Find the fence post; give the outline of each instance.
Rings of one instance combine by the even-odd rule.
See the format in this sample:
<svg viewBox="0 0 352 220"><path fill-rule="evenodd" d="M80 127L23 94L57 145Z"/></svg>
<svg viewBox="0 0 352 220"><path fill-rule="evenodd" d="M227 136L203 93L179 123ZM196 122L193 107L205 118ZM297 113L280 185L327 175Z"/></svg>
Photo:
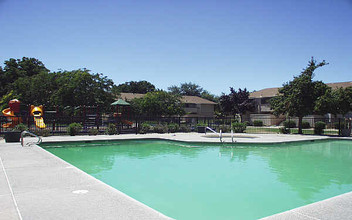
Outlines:
<svg viewBox="0 0 352 220"><path fill-rule="evenodd" d="M99 108L99 104L96 109L96 125L98 132L99 130L100 116Z"/></svg>

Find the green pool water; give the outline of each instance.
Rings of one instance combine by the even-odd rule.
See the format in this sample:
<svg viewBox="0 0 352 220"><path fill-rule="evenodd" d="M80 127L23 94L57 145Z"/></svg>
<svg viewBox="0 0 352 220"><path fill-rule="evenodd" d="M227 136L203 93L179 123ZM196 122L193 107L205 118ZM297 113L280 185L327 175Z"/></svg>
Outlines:
<svg viewBox="0 0 352 220"><path fill-rule="evenodd" d="M194 144L157 140L131 140L110 142L42 144L45 149L100 180L172 218L179 219L256 219L308 204L347 192L352 191L352 141L344 140L335 140L269 145L261 145L255 144L228 146L224 145Z"/></svg>

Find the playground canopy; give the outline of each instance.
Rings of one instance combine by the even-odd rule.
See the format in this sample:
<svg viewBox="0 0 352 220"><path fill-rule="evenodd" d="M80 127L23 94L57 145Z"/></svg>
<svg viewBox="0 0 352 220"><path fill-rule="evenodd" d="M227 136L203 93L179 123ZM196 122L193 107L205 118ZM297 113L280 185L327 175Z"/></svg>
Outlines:
<svg viewBox="0 0 352 220"><path fill-rule="evenodd" d="M112 103L111 105L126 106L130 106L130 103L127 102L121 99L118 99L118 100Z"/></svg>

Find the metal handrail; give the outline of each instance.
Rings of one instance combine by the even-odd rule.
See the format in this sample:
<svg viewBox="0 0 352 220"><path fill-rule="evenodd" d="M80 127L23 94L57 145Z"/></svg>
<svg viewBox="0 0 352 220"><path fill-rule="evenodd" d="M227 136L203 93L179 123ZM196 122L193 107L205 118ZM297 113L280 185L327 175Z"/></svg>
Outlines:
<svg viewBox="0 0 352 220"><path fill-rule="evenodd" d="M207 129L216 134L219 135L220 142L224 142L222 140L222 131L220 128L220 133L217 133L216 131L209 127L206 127L205 129L205 133L206 135L206 131Z"/></svg>
<svg viewBox="0 0 352 220"><path fill-rule="evenodd" d="M42 141L41 137L39 137L39 136L32 133L28 131L23 131L21 134L21 143L22 147L24 147L24 143L23 139L24 141L24 136L27 134L33 137L37 137L38 139L39 140L35 143L32 143L32 142L25 144L29 146L29 145L34 144L40 144Z"/></svg>

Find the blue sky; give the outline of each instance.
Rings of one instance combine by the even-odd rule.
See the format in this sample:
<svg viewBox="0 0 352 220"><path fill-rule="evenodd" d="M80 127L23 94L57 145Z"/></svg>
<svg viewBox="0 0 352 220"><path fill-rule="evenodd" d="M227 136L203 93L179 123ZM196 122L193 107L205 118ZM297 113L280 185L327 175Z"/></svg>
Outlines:
<svg viewBox="0 0 352 220"><path fill-rule="evenodd" d="M352 0L296 0L292 1L278 0L245 0L241 1L231 0L203 1L183 0L172 1L168 0L65 0L59 1L37 0L0 0L0 65L9 58L34 57L40 60L52 71L85 68L101 73L112 79L117 84L133 80L147 80L162 89L185 82L195 82L212 93L219 95L223 92L228 93L229 87L240 88L245 87L251 91L271 87L277 87L290 80L306 66L312 55L319 61L324 59L331 64L317 70L315 79L330 82L352 81Z"/></svg>

